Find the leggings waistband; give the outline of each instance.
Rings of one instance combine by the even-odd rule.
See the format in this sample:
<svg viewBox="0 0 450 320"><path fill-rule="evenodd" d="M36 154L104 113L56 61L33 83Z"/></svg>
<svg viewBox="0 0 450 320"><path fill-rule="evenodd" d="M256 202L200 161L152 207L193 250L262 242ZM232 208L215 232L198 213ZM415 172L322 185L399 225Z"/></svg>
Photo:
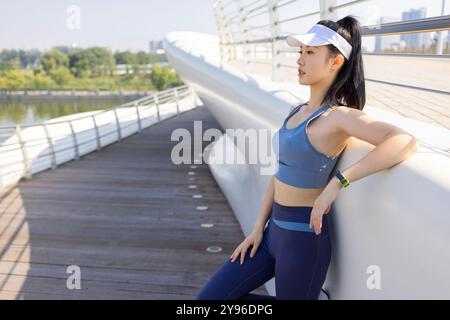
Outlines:
<svg viewBox="0 0 450 320"><path fill-rule="evenodd" d="M305 229L309 228L310 218L313 207L311 206L289 206L283 205L273 201L272 207L271 218L278 221L287 222L292 222L298 225L305 224ZM328 229L328 222L327 215L323 215L322 222L322 231L327 233Z"/></svg>

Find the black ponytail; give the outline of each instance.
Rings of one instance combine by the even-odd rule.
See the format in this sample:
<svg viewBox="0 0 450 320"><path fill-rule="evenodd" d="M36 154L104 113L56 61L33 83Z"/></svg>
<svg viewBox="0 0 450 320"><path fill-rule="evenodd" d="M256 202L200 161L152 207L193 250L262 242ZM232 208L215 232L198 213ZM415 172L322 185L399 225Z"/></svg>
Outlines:
<svg viewBox="0 0 450 320"><path fill-rule="evenodd" d="M334 30L352 45L352 51L349 60L345 60L344 64L339 71L335 80L328 90L324 98L324 102L332 102L332 103L362 110L365 104L365 82L361 48L361 27L359 22L353 15L348 15L336 22L329 20L322 20L317 23L326 26ZM330 44L327 46L332 56L340 53L337 48Z"/></svg>

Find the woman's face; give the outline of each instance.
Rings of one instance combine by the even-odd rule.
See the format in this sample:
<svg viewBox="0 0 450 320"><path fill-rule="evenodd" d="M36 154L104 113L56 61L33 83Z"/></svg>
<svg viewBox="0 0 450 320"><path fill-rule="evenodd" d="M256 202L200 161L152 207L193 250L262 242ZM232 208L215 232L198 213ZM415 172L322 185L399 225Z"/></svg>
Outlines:
<svg viewBox="0 0 450 320"><path fill-rule="evenodd" d="M339 55L333 57L329 55L329 51L326 45L318 46L307 46L302 44L299 48L299 55L297 61L299 71L298 75L300 84L305 85L312 85L320 82L325 79L328 80L335 74L339 67L343 62L342 60L343 56Z"/></svg>

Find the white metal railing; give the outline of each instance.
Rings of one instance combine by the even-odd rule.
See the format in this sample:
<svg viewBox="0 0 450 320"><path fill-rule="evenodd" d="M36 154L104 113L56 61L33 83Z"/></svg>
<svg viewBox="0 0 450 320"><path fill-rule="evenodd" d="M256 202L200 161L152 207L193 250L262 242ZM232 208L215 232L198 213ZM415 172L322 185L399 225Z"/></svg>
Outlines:
<svg viewBox="0 0 450 320"><path fill-rule="evenodd" d="M282 81L281 68L297 68L297 66L283 63L285 56L296 52L295 49L289 48L285 43L286 36L289 32L283 31L282 27L291 22L316 15L323 19L338 20L337 11L342 8L348 7L369 0L356 0L341 4L336 4L336 0L318 0L318 10L302 13L294 16L282 17L282 13L299 12L298 8L286 11L287 7L303 2L302 0L214 0L213 6L219 37L220 54L223 61L243 60L245 72L251 73L251 64L270 64L272 71L272 81ZM441 16L367 26L362 26L362 33L364 37L392 34L413 33L450 30L450 15L444 15L445 9L445 0L442 0ZM442 54L442 32L439 32L439 39L435 54L417 54L418 57L436 57L450 59L450 54ZM258 53L265 52L268 60L255 59ZM418 89L428 90L426 87ZM439 91L443 93L450 93L446 91ZM397 54L402 57L406 54ZM395 52L389 55L397 55ZM371 53L372 56L378 53ZM262 51L257 50L262 47Z"/></svg>
<svg viewBox="0 0 450 320"><path fill-rule="evenodd" d="M126 97L131 96L140 97L148 95L151 92L133 91L126 91L122 90L116 91L105 90L96 88L90 89L48 89L44 90L40 89L27 89L11 90L3 88L0 88L0 97L18 96L22 98L27 97L37 98L56 97L90 97L106 97L108 98L112 96L119 97Z"/></svg>
<svg viewBox="0 0 450 320"><path fill-rule="evenodd" d="M96 111L68 116L68 120L49 120L43 123L26 125L6 126L0 126L0 189L15 183L22 178L30 179L34 173L56 167L61 164L91 152L99 150L107 145L139 132L149 126L188 110L195 108L197 104L197 96L188 86L185 85L163 91L114 107L101 111Z"/></svg>

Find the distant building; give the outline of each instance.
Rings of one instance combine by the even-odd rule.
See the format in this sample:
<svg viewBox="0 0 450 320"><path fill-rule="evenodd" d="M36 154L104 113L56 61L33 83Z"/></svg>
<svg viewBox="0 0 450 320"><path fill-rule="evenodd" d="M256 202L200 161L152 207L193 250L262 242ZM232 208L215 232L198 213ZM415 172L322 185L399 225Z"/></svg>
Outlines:
<svg viewBox="0 0 450 320"><path fill-rule="evenodd" d="M375 52L383 52L386 50L392 50L397 51L400 41L400 35L386 35L382 36L376 36L375 41ZM399 18L391 17L380 17L379 22L379 24L383 24L400 21L399 20Z"/></svg>
<svg viewBox="0 0 450 320"><path fill-rule="evenodd" d="M164 49L162 40L152 40L150 41L149 42L149 53L158 53L156 54L164 53L165 51Z"/></svg>
<svg viewBox="0 0 450 320"><path fill-rule="evenodd" d="M430 32L421 33L405 34L400 35L400 40L404 41L407 49L423 49L428 48L431 44ZM411 9L408 11L402 12L402 21L404 21L425 18L426 16L426 9L427 8L423 7L418 9Z"/></svg>

